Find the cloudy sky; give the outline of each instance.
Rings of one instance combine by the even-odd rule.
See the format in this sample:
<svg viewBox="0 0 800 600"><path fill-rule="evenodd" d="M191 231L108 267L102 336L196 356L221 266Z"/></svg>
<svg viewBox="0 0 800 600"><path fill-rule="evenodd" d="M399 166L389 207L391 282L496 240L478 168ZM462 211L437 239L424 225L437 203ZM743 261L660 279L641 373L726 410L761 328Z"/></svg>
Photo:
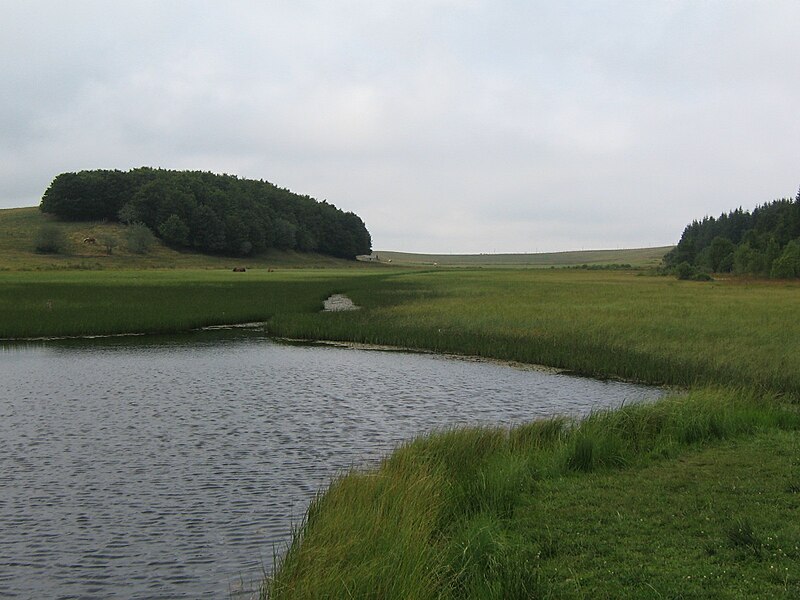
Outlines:
<svg viewBox="0 0 800 600"><path fill-rule="evenodd" d="M580 1L486 0L280 0L269 1L137 0L0 0L0 207L34 206L56 173L86 169L149 166L222 172L268 181L328 201L365 219L376 249L424 252L524 252L653 246L675 243L691 219L796 195L800 182L800 3L795 0Z"/></svg>

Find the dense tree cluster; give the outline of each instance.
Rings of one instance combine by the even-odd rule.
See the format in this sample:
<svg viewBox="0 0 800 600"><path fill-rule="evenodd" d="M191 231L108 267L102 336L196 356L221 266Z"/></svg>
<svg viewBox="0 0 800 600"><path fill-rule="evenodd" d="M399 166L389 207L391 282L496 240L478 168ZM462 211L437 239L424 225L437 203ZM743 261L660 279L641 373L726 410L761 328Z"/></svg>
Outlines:
<svg viewBox="0 0 800 600"><path fill-rule="evenodd" d="M795 199L783 199L764 204L749 212L740 208L716 218L707 216L701 221L695 221L686 227L678 244L665 258L666 266L675 268L682 273L689 273L691 268L719 273L726 272L783 278L800 278L800 191Z"/></svg>
<svg viewBox="0 0 800 600"><path fill-rule="evenodd" d="M177 248L191 248L204 252L243 256L258 253L270 248L291 249L307 252L312 251L349 259L371 251L371 238L362 220L355 214L342 211L327 202L296 194L267 182L197 171L175 171L143 167L125 172L117 170L96 170L60 174L53 181L42 198L40 209L63 220L105 220L144 224L166 243Z"/></svg>

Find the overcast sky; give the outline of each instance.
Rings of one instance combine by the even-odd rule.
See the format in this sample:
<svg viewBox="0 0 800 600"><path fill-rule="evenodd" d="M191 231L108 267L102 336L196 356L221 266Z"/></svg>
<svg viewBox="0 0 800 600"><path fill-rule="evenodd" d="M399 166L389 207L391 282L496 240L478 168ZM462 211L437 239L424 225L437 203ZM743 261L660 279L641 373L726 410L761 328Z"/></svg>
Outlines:
<svg viewBox="0 0 800 600"><path fill-rule="evenodd" d="M266 1L0 0L0 207L34 206L57 173L100 168L128 169L140 166L204 170L266 180L357 213L366 222L376 249L424 252L524 252L654 246L676 243L688 221L742 206L748 208L777 198L794 197L800 184L800 3L795 0L718 1L306 0Z"/></svg>

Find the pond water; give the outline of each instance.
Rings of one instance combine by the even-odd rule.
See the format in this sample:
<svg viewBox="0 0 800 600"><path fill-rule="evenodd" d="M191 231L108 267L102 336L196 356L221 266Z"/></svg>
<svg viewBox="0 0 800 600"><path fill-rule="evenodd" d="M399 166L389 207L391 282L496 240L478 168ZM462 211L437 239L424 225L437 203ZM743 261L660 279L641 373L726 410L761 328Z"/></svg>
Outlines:
<svg viewBox="0 0 800 600"><path fill-rule="evenodd" d="M132 337L0 345L0 598L204 598L249 597L289 540L292 525L300 521L312 496L340 470L373 462L401 442L425 431L461 424L492 423L509 425L555 414L581 415L592 409L657 398L663 393L656 389L432 355L275 343L256 330L201 332L172 338Z"/></svg>

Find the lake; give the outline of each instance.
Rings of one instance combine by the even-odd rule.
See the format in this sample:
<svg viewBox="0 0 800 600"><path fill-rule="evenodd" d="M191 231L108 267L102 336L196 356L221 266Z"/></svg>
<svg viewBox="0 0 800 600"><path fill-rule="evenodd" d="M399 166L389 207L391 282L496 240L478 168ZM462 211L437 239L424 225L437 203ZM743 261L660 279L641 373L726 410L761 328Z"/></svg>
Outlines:
<svg viewBox="0 0 800 600"><path fill-rule="evenodd" d="M531 369L426 354L278 343L256 329L230 329L166 337L138 336L0 344L0 598L248 598L271 567L274 553L282 553L314 494L343 469L371 464L402 441L431 430L465 424L514 424L556 414L582 415L591 410L658 398L663 390L617 382L604 382Z"/></svg>

